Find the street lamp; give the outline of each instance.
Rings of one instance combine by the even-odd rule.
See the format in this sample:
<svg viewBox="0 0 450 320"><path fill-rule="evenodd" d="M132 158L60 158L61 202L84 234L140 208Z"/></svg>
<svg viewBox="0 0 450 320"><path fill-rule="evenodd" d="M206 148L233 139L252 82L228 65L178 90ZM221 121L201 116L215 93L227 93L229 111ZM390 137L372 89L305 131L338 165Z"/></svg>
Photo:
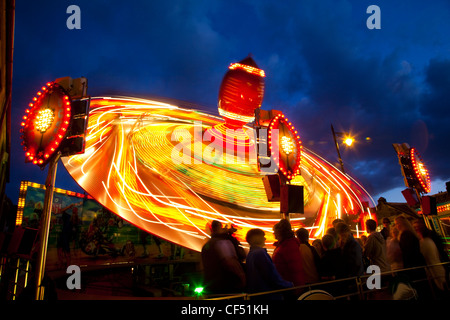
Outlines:
<svg viewBox="0 0 450 320"><path fill-rule="evenodd" d="M340 152L339 145L339 144L336 137L337 136L343 137L343 141L346 145L350 147L353 143L355 140L354 138L349 135L345 133L339 132L335 132L333 125L331 123L331 129L333 136L337 153L338 155L338 159L341 167L341 171L345 174L344 164L343 163Z"/></svg>

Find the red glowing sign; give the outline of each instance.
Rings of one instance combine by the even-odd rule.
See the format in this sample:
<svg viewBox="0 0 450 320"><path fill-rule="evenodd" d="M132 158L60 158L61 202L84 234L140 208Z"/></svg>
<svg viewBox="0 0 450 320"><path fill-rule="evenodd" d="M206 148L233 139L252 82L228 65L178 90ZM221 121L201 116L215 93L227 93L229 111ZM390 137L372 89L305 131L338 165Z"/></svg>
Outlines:
<svg viewBox="0 0 450 320"><path fill-rule="evenodd" d="M300 173L300 166L302 146L298 133L293 126L284 115L280 113L272 119L269 125L268 137L269 145L269 149L273 158L278 164L281 173L289 180L294 179L296 175ZM274 140L273 136L275 132L275 129L278 134L278 141ZM278 149L273 147L273 142L278 142Z"/></svg>
<svg viewBox="0 0 450 320"><path fill-rule="evenodd" d="M41 167L45 166L52 156L57 150L61 142L64 138L70 122L71 116L71 100L69 96L59 84L53 82L49 82L39 91L30 104L23 118L21 133L22 142L26 156L26 162L32 162Z"/></svg>
<svg viewBox="0 0 450 320"><path fill-rule="evenodd" d="M419 183L417 186L419 192L428 193L431 191L431 184L430 180L429 173L419 154L415 148L411 148L410 151L410 157L414 171L415 176L417 180Z"/></svg>

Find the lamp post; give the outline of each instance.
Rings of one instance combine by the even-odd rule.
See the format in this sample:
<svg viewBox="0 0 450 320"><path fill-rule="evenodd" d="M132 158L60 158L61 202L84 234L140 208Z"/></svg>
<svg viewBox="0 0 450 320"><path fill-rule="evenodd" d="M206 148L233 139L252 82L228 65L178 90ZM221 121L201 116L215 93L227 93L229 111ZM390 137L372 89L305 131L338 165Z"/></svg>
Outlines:
<svg viewBox="0 0 450 320"><path fill-rule="evenodd" d="M345 171L343 161L341 157L339 146L339 144L336 137L337 135L341 136L345 135L343 133L339 132L335 132L333 125L331 123L331 129L333 136L334 141L338 157L339 162L341 167L341 171L345 174ZM353 138L347 135L348 136L344 136L344 142L347 146L351 146L353 144L354 140Z"/></svg>
<svg viewBox="0 0 450 320"><path fill-rule="evenodd" d="M45 183L46 187L43 215L40 230L40 241L39 248L36 271L36 289L35 296L36 300L44 300L44 289L43 281L45 273L45 269L47 253L47 247L50 229L51 216L51 212L53 200L53 195L55 183L57 167L58 160L60 159L60 151L52 159L50 162L47 178Z"/></svg>
<svg viewBox="0 0 450 320"><path fill-rule="evenodd" d="M87 82L85 78L74 79L67 77L45 84L33 99L23 118L21 133L22 144L26 153L26 162L32 162L42 168L49 164L49 169L45 185L46 189L43 212L40 224L40 239L36 270L36 291L35 296L36 300L44 300L44 289L43 281L44 277L51 218L54 188L58 161L61 156L68 156L84 152L86 130L90 98L86 96Z"/></svg>

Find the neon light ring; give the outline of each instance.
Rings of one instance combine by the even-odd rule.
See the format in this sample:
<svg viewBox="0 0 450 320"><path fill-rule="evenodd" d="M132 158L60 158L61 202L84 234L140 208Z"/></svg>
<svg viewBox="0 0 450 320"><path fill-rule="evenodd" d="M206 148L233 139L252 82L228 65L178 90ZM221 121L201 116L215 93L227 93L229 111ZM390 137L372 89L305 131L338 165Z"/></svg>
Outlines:
<svg viewBox="0 0 450 320"><path fill-rule="evenodd" d="M23 117L21 133L22 144L26 153L26 161L31 162L41 167L45 166L52 156L57 150L61 142L65 136L71 119L71 101L69 96L59 84L53 82L49 82L39 90L29 105L29 109L26 109L26 113Z"/></svg>

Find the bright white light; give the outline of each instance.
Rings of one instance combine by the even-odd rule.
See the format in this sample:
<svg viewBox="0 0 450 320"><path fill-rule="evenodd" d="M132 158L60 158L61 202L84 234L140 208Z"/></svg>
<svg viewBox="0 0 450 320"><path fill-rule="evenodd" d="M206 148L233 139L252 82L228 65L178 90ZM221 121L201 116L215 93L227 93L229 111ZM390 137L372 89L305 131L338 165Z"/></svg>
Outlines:
<svg viewBox="0 0 450 320"><path fill-rule="evenodd" d="M287 137L288 136L283 136L281 139L281 145L283 152L287 155L288 155L294 151L294 144L291 138Z"/></svg>
<svg viewBox="0 0 450 320"><path fill-rule="evenodd" d="M347 137L344 141L344 142L347 146L351 146L353 144L354 140L353 138L349 137Z"/></svg>
<svg viewBox="0 0 450 320"><path fill-rule="evenodd" d="M48 108L43 109L39 110L38 114L36 117L35 125L37 130L42 133L44 133L49 129L53 122L54 118L54 111Z"/></svg>

